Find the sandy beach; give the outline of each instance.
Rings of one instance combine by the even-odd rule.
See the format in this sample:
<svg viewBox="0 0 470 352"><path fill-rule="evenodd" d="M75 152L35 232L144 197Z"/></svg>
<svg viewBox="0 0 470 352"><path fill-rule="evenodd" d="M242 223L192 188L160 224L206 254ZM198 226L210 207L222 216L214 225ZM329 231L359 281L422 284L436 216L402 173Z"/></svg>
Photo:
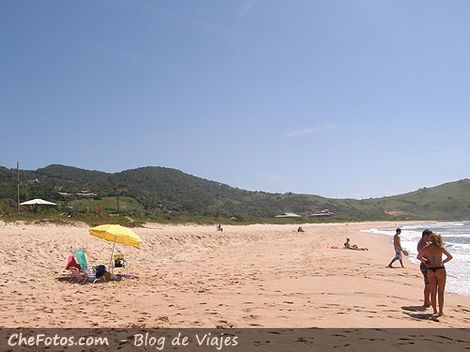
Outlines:
<svg viewBox="0 0 470 352"><path fill-rule="evenodd" d="M91 236L86 225L63 226L49 224L33 225L0 223L0 293L3 303L0 307L0 326L5 327L247 327L390 327L415 328L470 327L470 297L447 293L446 316L434 321L429 319L431 310L422 311L417 308L422 305L422 278L417 266L405 259L406 268L386 269L386 265L394 255L390 238L364 233L359 230L396 225L389 223L371 223L303 225L304 233L296 233L297 225L270 225L224 226L224 233L216 232L214 226L148 224L135 230L145 243L139 248L117 246L130 263L130 270L137 278L113 282L81 285L61 278L68 273L63 269L72 250L81 247L85 248L91 265L108 264L112 244ZM334 246L341 247L347 237L360 247L367 247L369 251L353 251L330 248Z"/></svg>

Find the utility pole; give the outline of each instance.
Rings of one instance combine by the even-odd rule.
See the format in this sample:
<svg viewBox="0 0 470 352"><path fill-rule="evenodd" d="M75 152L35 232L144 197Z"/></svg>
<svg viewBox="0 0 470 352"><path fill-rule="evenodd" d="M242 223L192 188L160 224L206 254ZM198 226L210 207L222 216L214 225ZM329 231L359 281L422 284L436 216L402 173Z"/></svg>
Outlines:
<svg viewBox="0 0 470 352"><path fill-rule="evenodd" d="M17 213L20 214L20 187L19 170L19 161L17 161Z"/></svg>

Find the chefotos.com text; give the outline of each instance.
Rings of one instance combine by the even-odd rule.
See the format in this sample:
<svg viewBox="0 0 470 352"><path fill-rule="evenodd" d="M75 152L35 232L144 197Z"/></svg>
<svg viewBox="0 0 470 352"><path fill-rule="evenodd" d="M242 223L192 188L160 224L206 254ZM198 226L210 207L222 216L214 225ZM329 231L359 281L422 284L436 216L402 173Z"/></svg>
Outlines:
<svg viewBox="0 0 470 352"><path fill-rule="evenodd" d="M80 337L68 336L60 336L56 334L52 336L48 336L45 334L38 334L30 336L25 336L21 333L15 333L10 336L8 340L8 344L10 347L23 346L48 346L55 347L78 346L109 346L108 337L96 337L90 336L86 337L84 336Z"/></svg>

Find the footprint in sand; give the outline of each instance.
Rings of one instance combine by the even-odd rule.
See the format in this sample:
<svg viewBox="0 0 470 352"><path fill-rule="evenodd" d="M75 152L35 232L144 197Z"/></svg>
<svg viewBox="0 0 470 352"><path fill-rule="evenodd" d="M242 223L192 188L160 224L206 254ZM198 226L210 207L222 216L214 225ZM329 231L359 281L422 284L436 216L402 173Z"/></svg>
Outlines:
<svg viewBox="0 0 470 352"><path fill-rule="evenodd" d="M257 315L249 314L251 315L244 316L243 319L246 320L254 320L258 319L258 316Z"/></svg>

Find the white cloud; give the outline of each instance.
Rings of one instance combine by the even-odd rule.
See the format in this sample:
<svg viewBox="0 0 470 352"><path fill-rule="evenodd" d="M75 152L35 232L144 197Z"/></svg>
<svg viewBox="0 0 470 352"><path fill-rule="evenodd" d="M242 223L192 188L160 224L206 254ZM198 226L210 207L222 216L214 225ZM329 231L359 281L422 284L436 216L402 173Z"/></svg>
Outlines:
<svg viewBox="0 0 470 352"><path fill-rule="evenodd" d="M300 129L291 131L285 134L285 137L290 138L304 136L310 135L315 133L319 131L319 129L317 128L307 128L303 129Z"/></svg>
<svg viewBox="0 0 470 352"><path fill-rule="evenodd" d="M238 21L240 22L250 13L256 2L256 0L249 0L245 1L238 14Z"/></svg>

